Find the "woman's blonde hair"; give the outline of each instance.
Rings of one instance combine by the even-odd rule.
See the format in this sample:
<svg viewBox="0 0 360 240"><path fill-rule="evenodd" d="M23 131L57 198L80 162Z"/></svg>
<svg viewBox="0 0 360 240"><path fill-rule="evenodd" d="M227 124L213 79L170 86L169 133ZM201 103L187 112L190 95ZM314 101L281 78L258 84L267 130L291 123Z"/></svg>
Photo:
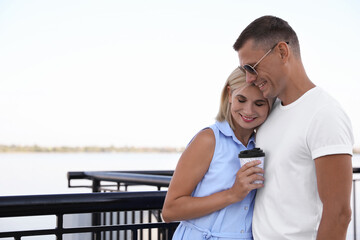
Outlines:
<svg viewBox="0 0 360 240"><path fill-rule="evenodd" d="M235 127L233 123L230 109L231 105L229 102L229 89L227 88L230 88L230 92L232 92L237 89L246 85L246 77L245 72L243 72L238 66L230 75L226 81L223 89L221 95L220 103L220 107L217 115L216 118L217 121L221 122L226 120L229 124L234 131Z"/></svg>

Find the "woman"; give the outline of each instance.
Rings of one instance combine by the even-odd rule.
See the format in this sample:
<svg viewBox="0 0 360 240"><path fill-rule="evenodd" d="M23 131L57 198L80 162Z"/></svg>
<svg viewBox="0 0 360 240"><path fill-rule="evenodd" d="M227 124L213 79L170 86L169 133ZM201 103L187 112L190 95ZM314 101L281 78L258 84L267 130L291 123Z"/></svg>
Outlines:
<svg viewBox="0 0 360 240"><path fill-rule="evenodd" d="M237 156L240 151L255 148L254 132L257 127L264 122L268 115L270 108L268 101L256 86L247 84L245 80L245 73L238 67L231 74L227 80L222 92L220 108L214 125L204 129L197 134L189 144L181 156L171 181L162 211L162 215L165 222L176 221L182 221L174 234L173 239L193 240L200 239L252 239L251 226L254 203L255 191L264 185L252 183L256 180L265 180L259 173L263 173L263 169L256 167L261 161L253 161L241 167Z"/></svg>

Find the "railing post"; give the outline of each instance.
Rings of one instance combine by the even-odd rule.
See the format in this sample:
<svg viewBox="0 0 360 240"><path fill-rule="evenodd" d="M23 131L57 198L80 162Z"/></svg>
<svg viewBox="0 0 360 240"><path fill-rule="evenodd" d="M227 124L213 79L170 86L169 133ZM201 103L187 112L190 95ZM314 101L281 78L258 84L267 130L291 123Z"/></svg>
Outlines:
<svg viewBox="0 0 360 240"><path fill-rule="evenodd" d="M92 213L92 226L99 226L101 221L101 213ZM98 192L100 192L100 181L95 179L93 179L92 187L92 191L93 193ZM100 240L101 238L101 232L96 232L92 234L92 240Z"/></svg>
<svg viewBox="0 0 360 240"><path fill-rule="evenodd" d="M176 229L176 226L175 228L173 227L169 227L168 230L167 239L172 239L174 233Z"/></svg>
<svg viewBox="0 0 360 240"><path fill-rule="evenodd" d="M358 239L357 238L356 227L356 181L353 181L353 207L354 217L353 221L354 229L354 240Z"/></svg>
<svg viewBox="0 0 360 240"><path fill-rule="evenodd" d="M132 230L132 240L137 240L137 230L135 229L136 230Z"/></svg>
<svg viewBox="0 0 360 240"><path fill-rule="evenodd" d="M63 228L63 215L61 214L57 214L56 216L57 220L57 224L56 231L57 229L56 235L56 239L58 240L62 240L63 230L62 232Z"/></svg>
<svg viewBox="0 0 360 240"><path fill-rule="evenodd" d="M92 192L100 192L100 181L95 179L93 179L92 190Z"/></svg>

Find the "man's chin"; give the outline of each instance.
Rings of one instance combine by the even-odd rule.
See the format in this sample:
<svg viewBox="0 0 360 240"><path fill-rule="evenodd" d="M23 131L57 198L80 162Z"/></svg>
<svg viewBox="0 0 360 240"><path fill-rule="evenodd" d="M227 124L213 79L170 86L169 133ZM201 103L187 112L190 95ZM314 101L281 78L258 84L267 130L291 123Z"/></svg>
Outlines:
<svg viewBox="0 0 360 240"><path fill-rule="evenodd" d="M270 96L268 95L270 95L267 91L263 91L262 93L265 98L269 98Z"/></svg>

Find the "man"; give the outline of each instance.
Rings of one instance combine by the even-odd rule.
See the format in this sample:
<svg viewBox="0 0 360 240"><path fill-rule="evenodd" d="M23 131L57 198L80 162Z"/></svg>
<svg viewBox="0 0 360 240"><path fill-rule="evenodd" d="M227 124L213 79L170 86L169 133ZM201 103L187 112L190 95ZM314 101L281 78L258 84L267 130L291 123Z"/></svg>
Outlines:
<svg viewBox="0 0 360 240"><path fill-rule="evenodd" d="M299 240L318 240L345 239L348 226L351 219L350 197L352 182L352 162L351 162L353 138L350 120L336 101L320 88L310 81L306 73L301 60L299 43L296 34L286 21L272 16L265 16L257 19L247 26L234 44L234 48L238 53L241 68L246 72L246 81L259 87L265 97L270 98L277 98L272 111L268 119L260 128L257 134L257 146L263 149L266 155L264 188L258 190L255 205L253 224L254 240L280 240L284 239Z"/></svg>

